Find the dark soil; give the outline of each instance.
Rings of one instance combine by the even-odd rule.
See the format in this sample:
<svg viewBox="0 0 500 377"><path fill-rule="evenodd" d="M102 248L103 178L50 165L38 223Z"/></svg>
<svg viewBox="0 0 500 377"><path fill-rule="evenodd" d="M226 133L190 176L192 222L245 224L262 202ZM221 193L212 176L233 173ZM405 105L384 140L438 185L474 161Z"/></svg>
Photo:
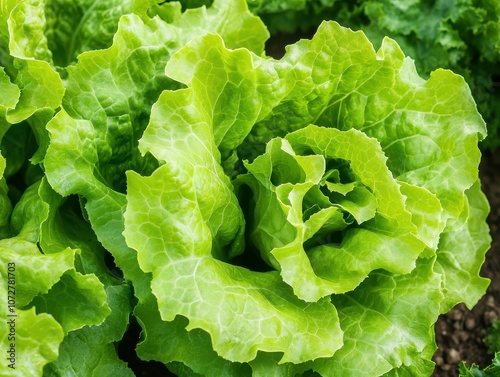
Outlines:
<svg viewBox="0 0 500 377"><path fill-rule="evenodd" d="M473 362L483 368L491 364L493 355L487 353L488 347L482 342L486 331L500 316L500 279L498 278L500 270L500 172L500 154L487 153L483 155L480 170L483 190L489 200L491 209L488 221L492 238L492 245L486 256L486 259L480 275L491 279L491 283L486 293L473 309L469 310L462 304L455 307L449 313L442 315L436 325L436 340L439 347L433 359L437 365L433 377L458 377L458 366L463 359L469 367Z"/></svg>

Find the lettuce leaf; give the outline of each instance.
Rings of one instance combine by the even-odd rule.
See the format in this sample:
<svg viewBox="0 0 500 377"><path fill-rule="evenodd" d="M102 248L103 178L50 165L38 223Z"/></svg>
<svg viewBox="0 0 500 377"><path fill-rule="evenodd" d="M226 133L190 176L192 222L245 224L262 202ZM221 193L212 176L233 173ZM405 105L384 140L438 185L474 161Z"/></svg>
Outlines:
<svg viewBox="0 0 500 377"><path fill-rule="evenodd" d="M10 331L10 324L7 320L12 320L13 317L8 317L5 304L0 313L3 320L0 325L1 345L6 352L7 357L3 360L2 371L3 375L7 377L41 376L44 365L54 360L58 357L58 348L64 336L62 328L50 315L45 313L37 314L35 308L24 310L16 310L16 341L9 339ZM3 301L7 302L7 291L3 285L0 289L0 296ZM10 360L13 347L15 356ZM15 343L15 348L10 345Z"/></svg>
<svg viewBox="0 0 500 377"><path fill-rule="evenodd" d="M86 51L108 48L112 43L113 37L117 30L118 22L120 17L131 12L134 1L130 0L122 1L110 1L104 2L96 0L80 0L76 1L60 0L46 0L44 5L46 18L46 27L45 34L47 38L47 44L51 51L54 64L60 67L65 67L75 62L80 54Z"/></svg>
<svg viewBox="0 0 500 377"><path fill-rule="evenodd" d="M132 370L128 368L127 364L118 357L114 342L118 342L122 337L128 324L130 311L130 290L128 286L115 284L106 287L107 303L111 309L111 313L101 325L86 327L69 333L61 344L58 359L47 365L44 370L44 376L82 376L102 375L118 377L134 377Z"/></svg>
<svg viewBox="0 0 500 377"><path fill-rule="evenodd" d="M499 128L499 93L498 89L500 73L499 67L500 37L500 4L494 0L464 0L451 2L443 1L430 2L419 0L408 1L384 0L333 1L325 0L290 0L279 2L272 0L247 0L250 9L261 16L273 35L279 36L279 33L295 33L299 30L308 34L324 20L334 20L355 30L363 30L376 46L380 46L384 37L388 36L396 40L406 54L413 58L420 74L427 78L437 68L450 69L464 77L469 85L480 112L488 124L489 136L481 145L484 150L492 151L500 145Z"/></svg>
<svg viewBox="0 0 500 377"><path fill-rule="evenodd" d="M12 269L7 270L7 266L14 266L14 291L9 291L9 295L14 302L9 313L16 315L16 333L12 341L17 347L15 361L17 368L10 369L12 376L31 375L40 375L44 365L56 359L58 355L58 350L64 336L85 326L97 325L103 322L110 312L102 282L91 271L81 271L76 262L80 250L73 248L68 244L63 248L51 248L46 246L42 239L44 224L57 214L58 205L57 195L44 180L27 189L20 201L16 205L12 213L10 224L14 236L0 240L0 258L2 262L1 273L5 278ZM51 226L50 233L63 232L61 228ZM31 326L40 326L43 330L32 331ZM46 330L51 336L44 334ZM8 318L6 312L3 318ZM7 334L3 339L7 340Z"/></svg>

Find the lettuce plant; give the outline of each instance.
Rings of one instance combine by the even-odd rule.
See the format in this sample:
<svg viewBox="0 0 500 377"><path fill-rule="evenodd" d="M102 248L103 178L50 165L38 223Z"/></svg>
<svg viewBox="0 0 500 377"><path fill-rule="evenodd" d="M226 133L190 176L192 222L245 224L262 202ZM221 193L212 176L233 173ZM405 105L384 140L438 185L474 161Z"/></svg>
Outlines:
<svg viewBox="0 0 500 377"><path fill-rule="evenodd" d="M332 22L323 23L313 38L290 45L281 61L266 57L263 44L269 35L263 23L249 12L245 1L215 0L211 6L182 11L180 4L138 1L95 3L54 0L3 1L1 9L0 130L2 154L0 161L0 271L4 280L12 263L16 265L16 312L15 369L6 367L5 376L128 376L134 374L116 352L116 345L134 347L121 340L132 318L143 330L135 352L140 359L159 361L179 376L306 376L315 373L326 376L380 376L431 375L435 346L433 326L439 316L461 301L472 308L489 284L478 273L490 243L485 219L489 209L478 179L479 141L486 136L486 128L464 79L447 70L436 70L427 81L418 76L413 61L405 57L396 41L386 38L377 52L365 35ZM1 348L8 349L9 324L0 322ZM4 284L0 291L5 304L10 296ZM6 318L8 305L2 305L2 318Z"/></svg>

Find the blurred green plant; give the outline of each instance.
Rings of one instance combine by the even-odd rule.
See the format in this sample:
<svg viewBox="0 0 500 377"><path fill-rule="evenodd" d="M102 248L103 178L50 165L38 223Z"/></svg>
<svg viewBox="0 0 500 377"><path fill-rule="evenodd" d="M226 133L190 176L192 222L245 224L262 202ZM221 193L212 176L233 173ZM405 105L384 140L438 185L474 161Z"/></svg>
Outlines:
<svg viewBox="0 0 500 377"><path fill-rule="evenodd" d="M478 365L474 364L468 369L464 361L462 361L459 367L459 377L496 377L500 376L500 352L496 352L494 360L493 358L492 364L481 370Z"/></svg>

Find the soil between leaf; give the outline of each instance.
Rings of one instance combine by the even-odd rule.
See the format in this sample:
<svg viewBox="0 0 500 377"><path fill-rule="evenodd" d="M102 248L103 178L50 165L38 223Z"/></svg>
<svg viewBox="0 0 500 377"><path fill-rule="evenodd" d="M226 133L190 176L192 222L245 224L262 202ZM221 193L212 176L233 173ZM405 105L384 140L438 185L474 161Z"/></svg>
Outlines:
<svg viewBox="0 0 500 377"><path fill-rule="evenodd" d="M493 153L484 153L480 166L480 176L482 183L482 188L488 199L491 209L488 219L492 241L492 246L486 255L486 259L481 271L481 276L491 279L491 283L486 293L472 310L468 310L463 304L459 304L448 313L441 316L435 326L436 338L438 349L433 359L436 363L436 368L433 377L458 377L458 366L463 359L469 367L473 362L483 368L491 364L493 355L487 353L487 346L482 342L486 331L494 321L500 318L500 280L497 275L500 270L500 176L498 172L500 168L500 155Z"/></svg>

